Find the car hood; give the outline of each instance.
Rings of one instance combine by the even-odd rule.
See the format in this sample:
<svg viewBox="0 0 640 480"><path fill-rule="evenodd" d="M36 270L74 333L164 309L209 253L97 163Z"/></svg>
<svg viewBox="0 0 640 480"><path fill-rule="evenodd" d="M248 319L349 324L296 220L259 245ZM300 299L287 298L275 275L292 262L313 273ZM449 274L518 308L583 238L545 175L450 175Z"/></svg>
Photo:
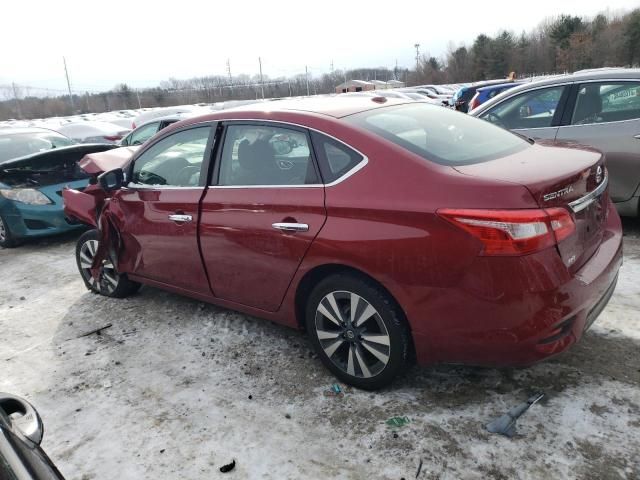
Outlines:
<svg viewBox="0 0 640 480"><path fill-rule="evenodd" d="M106 151L90 153L86 154L79 163L80 168L87 173L91 175L95 175L118 168L124 168L130 161L134 154L138 150L139 146L133 146L129 147L121 147Z"/></svg>
<svg viewBox="0 0 640 480"><path fill-rule="evenodd" d="M115 145L101 144L83 144L57 148L10 160L0 163L0 182L14 188L28 187L35 188L63 183L87 178L87 174L78 168L78 161L89 153L98 152L113 149Z"/></svg>

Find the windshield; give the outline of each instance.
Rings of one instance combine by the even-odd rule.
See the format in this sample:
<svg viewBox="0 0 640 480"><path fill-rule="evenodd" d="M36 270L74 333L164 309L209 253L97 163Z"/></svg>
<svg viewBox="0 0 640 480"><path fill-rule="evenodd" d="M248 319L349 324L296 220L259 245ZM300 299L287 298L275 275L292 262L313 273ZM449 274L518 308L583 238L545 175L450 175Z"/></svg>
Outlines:
<svg viewBox="0 0 640 480"><path fill-rule="evenodd" d="M489 123L443 107L420 103L371 110L346 117L345 120L374 133L428 160L445 165L461 165L477 163L519 152L530 146L525 140L503 129L494 126Z"/></svg>
<svg viewBox="0 0 640 480"><path fill-rule="evenodd" d="M9 160L44 151L50 150L55 148L69 146L75 143L70 139L54 132L30 132L28 133L21 133L5 135L0 136L0 163Z"/></svg>

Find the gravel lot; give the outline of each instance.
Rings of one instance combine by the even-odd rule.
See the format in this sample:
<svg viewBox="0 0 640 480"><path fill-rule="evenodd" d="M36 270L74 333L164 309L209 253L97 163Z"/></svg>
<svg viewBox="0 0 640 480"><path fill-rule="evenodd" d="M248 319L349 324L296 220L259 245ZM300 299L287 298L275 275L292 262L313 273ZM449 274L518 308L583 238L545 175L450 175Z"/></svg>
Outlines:
<svg viewBox="0 0 640 480"><path fill-rule="evenodd" d="M625 257L618 288L608 308L578 346L563 356L528 369L487 369L447 366L413 369L390 388L377 394L347 389L343 398L324 394L335 381L312 354L303 333L148 287L130 299L114 300L87 293L76 270L74 257L75 235L33 243L14 250L0 250L0 390L22 395L33 402L46 423L44 447L68 479L355 478L414 478L422 459L421 479L529 478L640 479L640 221L625 221ZM483 425L540 389L548 395L519 420L517 438L510 439L487 433ZM384 423L392 416L407 416L411 423L395 430ZM114 325L99 336L75 337L107 323ZM234 472L222 474L218 468L234 459L238 462Z"/></svg>

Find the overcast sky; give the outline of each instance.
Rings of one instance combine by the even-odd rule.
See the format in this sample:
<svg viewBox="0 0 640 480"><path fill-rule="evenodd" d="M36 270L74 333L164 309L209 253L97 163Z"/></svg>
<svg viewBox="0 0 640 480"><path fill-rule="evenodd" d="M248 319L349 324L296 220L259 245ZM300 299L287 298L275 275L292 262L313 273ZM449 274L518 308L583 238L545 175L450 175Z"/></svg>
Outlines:
<svg viewBox="0 0 640 480"><path fill-rule="evenodd" d="M66 57L73 89L79 92L108 90L121 81L135 87L153 86L170 77L183 78L212 74L225 74L228 57L233 74L258 72L258 56L262 58L264 74L274 77L303 73L306 64L314 76L329 71L332 60L335 69L384 66L412 66L415 60L414 43L420 43L420 50L438 56L444 53L449 42L469 43L480 33L494 34L503 27L518 33L532 28L545 18L563 13L592 16L608 8L613 14L640 6L639 0L521 0L507 2L489 1L373 1L289 0L184 0L168 2L131 0L80 1L4 0L0 25L0 84L15 82L19 84L63 90L65 86L62 56Z"/></svg>

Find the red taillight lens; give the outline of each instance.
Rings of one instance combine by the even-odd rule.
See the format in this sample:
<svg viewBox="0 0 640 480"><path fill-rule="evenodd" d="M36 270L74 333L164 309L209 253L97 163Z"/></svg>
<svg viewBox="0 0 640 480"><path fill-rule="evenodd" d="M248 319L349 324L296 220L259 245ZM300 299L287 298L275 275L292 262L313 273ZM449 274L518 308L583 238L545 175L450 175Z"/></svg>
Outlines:
<svg viewBox="0 0 640 480"><path fill-rule="evenodd" d="M469 103L469 110L471 110L479 106L479 102L480 104L478 97L479 97L479 93L476 93Z"/></svg>
<svg viewBox="0 0 640 480"><path fill-rule="evenodd" d="M116 141L121 139L123 137L120 135L114 135L112 136L106 136L102 137L106 140L111 141Z"/></svg>
<svg viewBox="0 0 640 480"><path fill-rule="evenodd" d="M575 230L575 225L572 218L568 212L560 207L547 210L537 209L515 210L446 209L440 209L437 213L449 222L471 234L482 242L483 246L482 255L523 255L539 251L554 245L571 235Z"/></svg>

